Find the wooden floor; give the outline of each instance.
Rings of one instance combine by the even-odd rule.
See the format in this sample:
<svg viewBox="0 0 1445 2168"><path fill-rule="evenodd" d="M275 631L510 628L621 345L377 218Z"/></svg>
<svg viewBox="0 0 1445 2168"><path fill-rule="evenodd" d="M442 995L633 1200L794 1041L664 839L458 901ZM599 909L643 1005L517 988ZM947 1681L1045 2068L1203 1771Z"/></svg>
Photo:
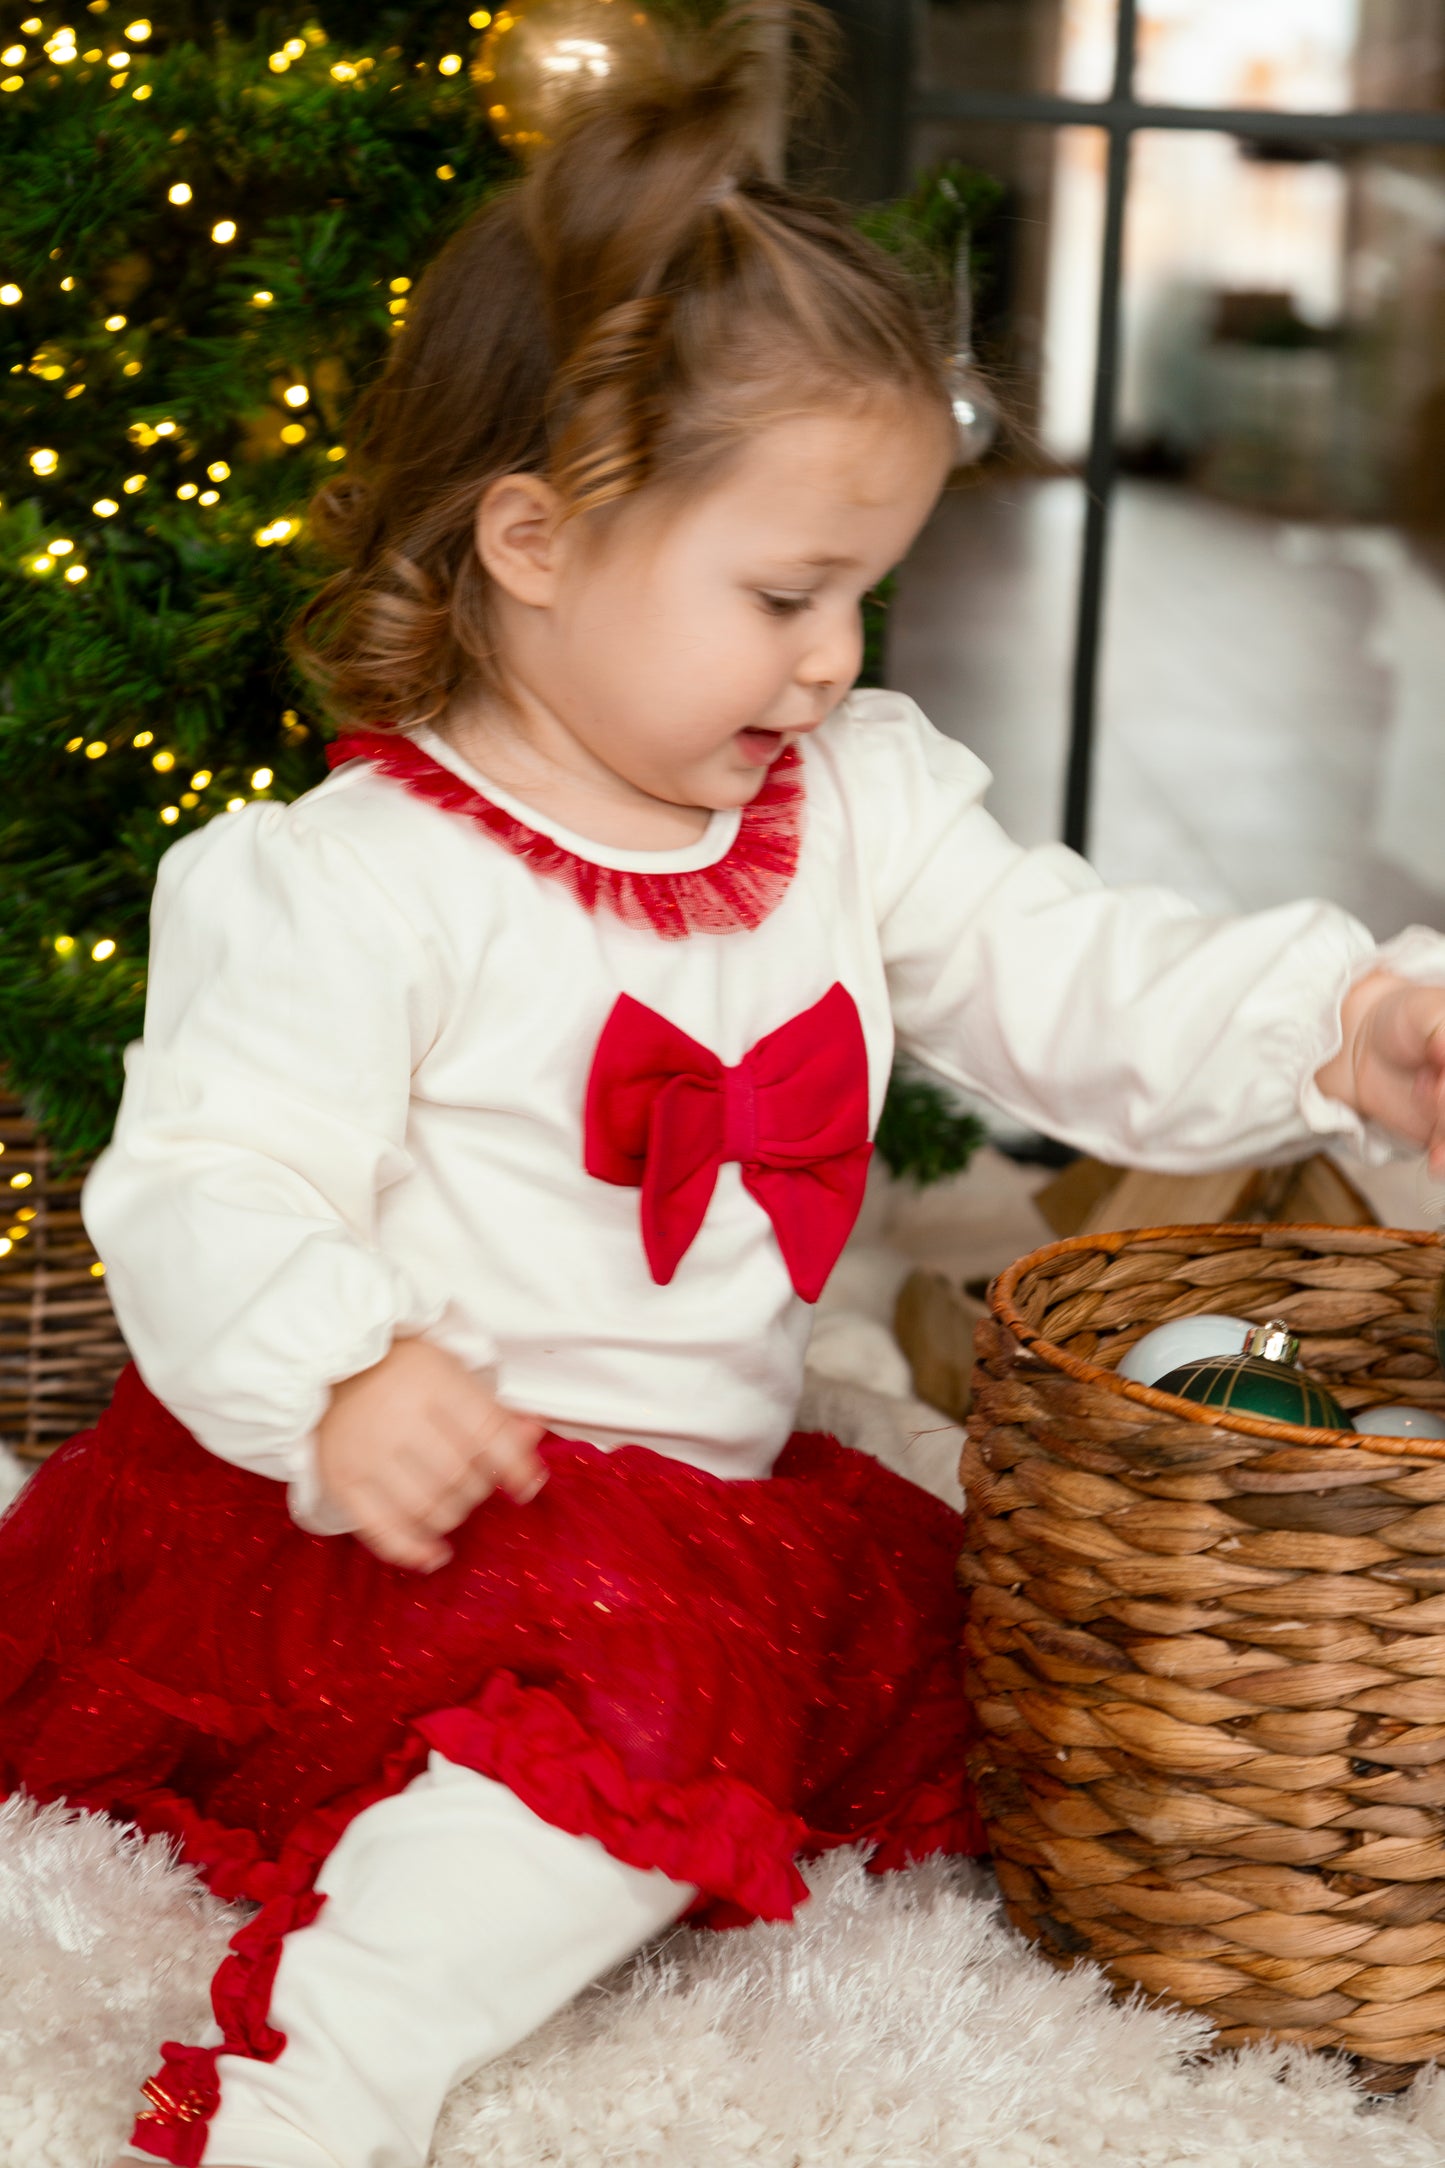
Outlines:
<svg viewBox="0 0 1445 2168"><path fill-rule="evenodd" d="M1445 926L1445 822L1421 824L1421 806L1445 805L1445 719L1435 726L1435 687L1445 680L1445 594L1391 535L1304 529L1211 502L1176 484L1129 481L1120 491L1114 528L1091 857L1110 881L1167 883L1217 911L1259 908L1300 895L1326 895L1357 913L1381 937L1413 921ZM1058 835L1083 494L1077 481L1005 479L963 489L943 500L903 571L891 618L889 679L995 769L994 812L1024 842ZM1397 640L1403 610L1414 630Z"/></svg>

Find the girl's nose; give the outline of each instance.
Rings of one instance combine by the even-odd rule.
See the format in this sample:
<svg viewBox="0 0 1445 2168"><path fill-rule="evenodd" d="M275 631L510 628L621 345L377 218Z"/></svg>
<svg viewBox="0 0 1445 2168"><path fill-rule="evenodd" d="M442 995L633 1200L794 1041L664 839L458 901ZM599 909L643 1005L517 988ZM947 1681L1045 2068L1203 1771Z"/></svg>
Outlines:
<svg viewBox="0 0 1445 2168"><path fill-rule="evenodd" d="M803 660L798 672L800 681L819 693L836 695L855 678L861 665L863 644L861 623L855 615L852 623L838 628L817 641Z"/></svg>

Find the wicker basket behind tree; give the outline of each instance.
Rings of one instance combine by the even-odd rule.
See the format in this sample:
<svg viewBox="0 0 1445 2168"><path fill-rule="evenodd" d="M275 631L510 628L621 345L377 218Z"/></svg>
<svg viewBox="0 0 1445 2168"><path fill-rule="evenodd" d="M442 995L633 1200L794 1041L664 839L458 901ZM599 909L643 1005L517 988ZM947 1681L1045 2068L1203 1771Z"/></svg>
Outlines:
<svg viewBox="0 0 1445 2168"><path fill-rule="evenodd" d="M0 1092L0 1197L5 1200L0 1235L11 1247L0 1258L0 1441L25 1458L41 1459L72 1434L92 1424L104 1408L128 1355L78 1209L83 1170L57 1183L51 1175L47 1148L18 1101Z"/></svg>
<svg viewBox="0 0 1445 2168"><path fill-rule="evenodd" d="M1267 2035L1360 2056L1370 2083L1389 2089L1445 2046L1445 1445L1303 1429L1199 1407L1115 1378L1110 1365L1156 1322L1203 1310L1286 1320L1302 1338L1301 1362L1350 1409L1393 1398L1445 1411L1445 1389L1427 1324L1445 1253L1424 1233L1254 1225L1099 1233L1034 1252L999 1278L980 1330L968 1448L967 1665L982 1732L972 1757L1009 1917L1059 1962L1097 1959L1121 1989L1140 1988L1207 2012L1227 2046Z"/></svg>

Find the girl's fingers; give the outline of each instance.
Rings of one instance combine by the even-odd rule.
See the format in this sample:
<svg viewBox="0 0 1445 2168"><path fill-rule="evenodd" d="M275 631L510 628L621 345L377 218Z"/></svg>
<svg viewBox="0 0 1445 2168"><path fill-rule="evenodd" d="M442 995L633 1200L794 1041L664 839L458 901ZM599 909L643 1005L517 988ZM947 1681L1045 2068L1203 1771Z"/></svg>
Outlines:
<svg viewBox="0 0 1445 2168"><path fill-rule="evenodd" d="M389 1563L424 1572L434 1571L448 1563L452 1555L451 1549L412 1517L393 1508L384 1499L373 1499L364 1510L356 1534L378 1557Z"/></svg>
<svg viewBox="0 0 1445 2168"><path fill-rule="evenodd" d="M546 1481L546 1469L535 1448L545 1433L543 1424L505 1409L488 1399L479 1421L474 1406L452 1406L446 1410L452 1439L471 1464L486 1472L492 1486L502 1489L516 1501L523 1504L536 1495Z"/></svg>

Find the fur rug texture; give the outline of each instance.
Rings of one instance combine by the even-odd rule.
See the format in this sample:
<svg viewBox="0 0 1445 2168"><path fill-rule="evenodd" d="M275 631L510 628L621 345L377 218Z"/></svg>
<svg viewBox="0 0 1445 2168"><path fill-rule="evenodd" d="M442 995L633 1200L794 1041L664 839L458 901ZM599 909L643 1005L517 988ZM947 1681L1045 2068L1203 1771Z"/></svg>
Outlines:
<svg viewBox="0 0 1445 2168"><path fill-rule="evenodd" d="M1115 2006L1096 1971L1053 1972L1004 1922L985 1870L939 1863L874 1880L855 1854L839 1854L811 1870L812 1898L792 1924L713 1935L678 1929L453 2094L437 2135L432 2168L1445 2168L1445 2075L1428 2074L1399 2100L1366 2100L1337 2061L1292 2050L1256 2049L1208 2060L1203 2020L1141 2003ZM99 2168L124 2138L162 2038L197 2039L208 2018L207 1984L242 1913L216 1902L158 1839L145 1842L103 1819L16 1799L0 1806L0 2168ZM911 1399L855 1292L818 1345L802 1425L829 1429L955 1503L959 1431ZM0 1507L19 1486L22 1471L0 1448Z"/></svg>

